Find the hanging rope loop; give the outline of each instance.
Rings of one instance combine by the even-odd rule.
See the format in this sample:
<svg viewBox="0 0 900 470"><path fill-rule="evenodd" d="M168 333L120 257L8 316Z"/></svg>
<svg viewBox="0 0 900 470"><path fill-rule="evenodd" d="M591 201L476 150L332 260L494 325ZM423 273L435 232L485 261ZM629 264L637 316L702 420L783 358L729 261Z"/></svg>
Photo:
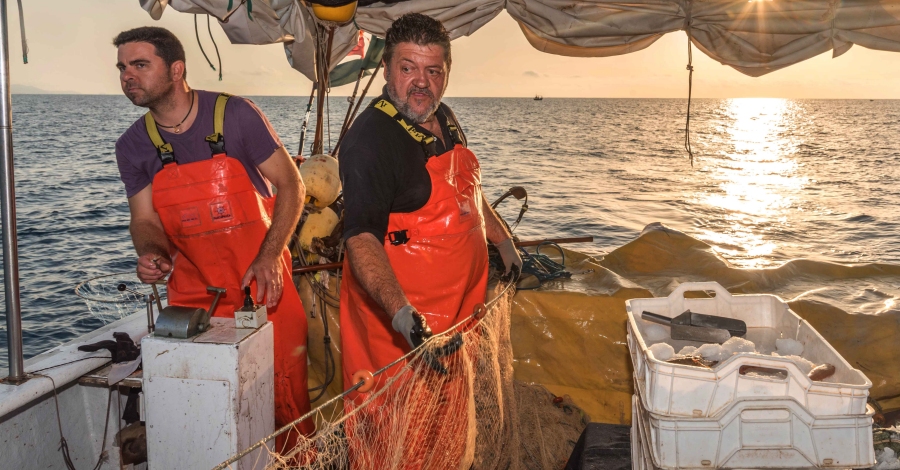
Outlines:
<svg viewBox="0 0 900 470"><path fill-rule="evenodd" d="M198 21L197 19L198 15L194 14L195 37L196 37L200 50L203 56L213 71L216 71L216 67L212 63L206 53L202 45L199 35Z"/></svg>
<svg viewBox="0 0 900 470"><path fill-rule="evenodd" d="M688 89L688 97L686 115L685 134L684 147L689 156L691 168L693 165L694 156L690 140L690 112L692 93L692 77L694 69L692 65L692 0L685 1L685 28L688 40L688 63L685 69L689 72Z"/></svg>

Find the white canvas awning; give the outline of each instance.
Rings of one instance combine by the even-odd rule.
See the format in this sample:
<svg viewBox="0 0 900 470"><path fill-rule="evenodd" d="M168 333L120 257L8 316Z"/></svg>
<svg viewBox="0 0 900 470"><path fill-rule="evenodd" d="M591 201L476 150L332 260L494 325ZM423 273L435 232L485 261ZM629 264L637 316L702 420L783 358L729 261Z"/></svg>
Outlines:
<svg viewBox="0 0 900 470"><path fill-rule="evenodd" d="M760 76L829 51L837 58L854 44L873 49L900 52L900 0L636 0L629 2L590 0L408 0L389 4L379 3L359 7L355 21L336 29L331 63L336 64L355 46L357 27L382 37L394 18L410 12L424 13L441 21L454 38L471 35L505 9L519 24L530 44L542 52L575 57L600 57L624 54L644 49L668 32L686 30L694 45L712 58L750 76ZM312 80L315 76L313 60L316 24L307 6L296 0L248 0L242 7L239 0L139 0L143 8L158 20L166 6L188 13L209 14L222 19L230 9L239 8L225 25L219 22L233 44L266 44L283 42L291 65Z"/></svg>

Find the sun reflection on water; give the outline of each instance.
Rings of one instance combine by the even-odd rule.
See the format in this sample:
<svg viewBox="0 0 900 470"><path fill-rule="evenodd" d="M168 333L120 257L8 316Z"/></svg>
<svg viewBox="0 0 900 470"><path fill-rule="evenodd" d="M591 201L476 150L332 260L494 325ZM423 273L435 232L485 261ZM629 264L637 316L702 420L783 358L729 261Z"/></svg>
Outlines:
<svg viewBox="0 0 900 470"><path fill-rule="evenodd" d="M701 202L724 218L724 225L705 231L702 238L714 245L716 250L726 255L741 267L764 267L773 265L772 255L780 247L767 232L791 226L789 213L796 210L798 197L794 196L809 182L801 171L801 165L794 157L798 143L790 131L796 126L797 112L796 104L784 99L745 98L723 101L722 110L730 124L718 130L726 143L713 162L710 178L717 188L701 196Z"/></svg>

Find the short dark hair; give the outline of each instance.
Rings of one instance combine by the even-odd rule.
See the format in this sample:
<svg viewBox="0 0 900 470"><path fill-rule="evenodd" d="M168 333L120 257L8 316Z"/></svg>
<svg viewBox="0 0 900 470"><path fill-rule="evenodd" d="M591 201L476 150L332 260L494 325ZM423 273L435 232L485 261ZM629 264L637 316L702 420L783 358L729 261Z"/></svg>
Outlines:
<svg viewBox="0 0 900 470"><path fill-rule="evenodd" d="M117 47L127 43L140 42L145 42L151 44L155 47L156 53L166 64L168 68L176 61L181 61L186 63L185 52L181 43L175 35L166 28L145 26L136 28L119 33L113 40L113 45ZM184 76L186 79L186 66Z"/></svg>
<svg viewBox="0 0 900 470"><path fill-rule="evenodd" d="M385 48L383 54L384 64L389 64L396 46L401 43L410 42L423 46L435 44L444 48L444 59L449 69L451 64L450 35L441 22L426 15L418 13L408 13L395 20L387 31L385 38Z"/></svg>

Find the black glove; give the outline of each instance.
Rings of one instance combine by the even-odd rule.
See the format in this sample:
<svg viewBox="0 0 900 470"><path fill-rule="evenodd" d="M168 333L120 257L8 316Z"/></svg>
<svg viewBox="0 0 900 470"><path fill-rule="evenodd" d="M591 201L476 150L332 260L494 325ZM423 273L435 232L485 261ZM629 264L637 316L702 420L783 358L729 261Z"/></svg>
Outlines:
<svg viewBox="0 0 900 470"><path fill-rule="evenodd" d="M103 340L95 343L79 346L77 349L84 352L93 352L102 349L106 349L110 351L113 362L118 363L131 361L140 357L140 346L136 345L127 333L121 332L114 332L113 335L116 341L110 340Z"/></svg>
<svg viewBox="0 0 900 470"><path fill-rule="evenodd" d="M396 312L392 321L392 326L394 330L402 334L409 344L411 349L414 349L423 343L432 336L432 332L424 317L420 314L410 305L406 305Z"/></svg>
<svg viewBox="0 0 900 470"><path fill-rule="evenodd" d="M500 254L506 269L504 275L508 275L515 266L517 273L520 273L523 265L523 261L517 247L516 248L511 237L501 242L494 244Z"/></svg>

